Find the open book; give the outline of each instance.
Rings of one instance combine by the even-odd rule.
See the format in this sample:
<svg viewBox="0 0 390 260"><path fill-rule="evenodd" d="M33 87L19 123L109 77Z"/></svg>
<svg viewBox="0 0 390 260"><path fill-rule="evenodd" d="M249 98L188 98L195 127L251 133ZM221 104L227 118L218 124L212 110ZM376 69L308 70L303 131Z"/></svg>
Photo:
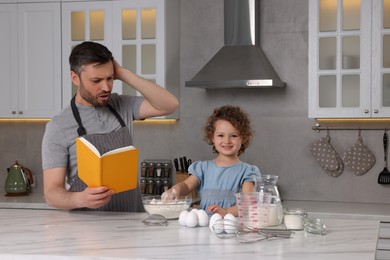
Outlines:
<svg viewBox="0 0 390 260"><path fill-rule="evenodd" d="M107 152L101 155L95 146L83 137L76 138L76 150L79 178L85 182L90 187L106 186L110 189L115 190L116 193L136 188L138 179L138 149L132 146L121 147Z"/></svg>

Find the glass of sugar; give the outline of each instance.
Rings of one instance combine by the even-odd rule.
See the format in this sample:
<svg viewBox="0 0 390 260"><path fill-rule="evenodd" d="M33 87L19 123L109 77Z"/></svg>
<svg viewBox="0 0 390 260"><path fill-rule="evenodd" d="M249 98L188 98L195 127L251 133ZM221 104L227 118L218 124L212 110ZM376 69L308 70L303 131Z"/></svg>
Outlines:
<svg viewBox="0 0 390 260"><path fill-rule="evenodd" d="M307 216L307 210L305 209L300 208L290 209L286 208L285 210L284 208L284 215L283 217L284 223L287 229L294 230L303 230L304 228L304 220Z"/></svg>

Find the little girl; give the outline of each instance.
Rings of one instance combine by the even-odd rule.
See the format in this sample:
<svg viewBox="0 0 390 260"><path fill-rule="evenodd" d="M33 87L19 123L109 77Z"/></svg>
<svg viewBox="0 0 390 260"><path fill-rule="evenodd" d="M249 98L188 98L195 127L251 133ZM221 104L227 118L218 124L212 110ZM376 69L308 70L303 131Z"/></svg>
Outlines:
<svg viewBox="0 0 390 260"><path fill-rule="evenodd" d="M261 176L258 167L240 161L239 156L245 151L253 137L253 133L247 113L239 107L227 105L214 110L213 114L209 117L204 128L204 139L209 145L213 145L213 152L217 154L214 160L201 161L195 162L189 166L188 171L190 175L187 179L182 182L176 184L162 195L162 199L173 199L178 196L186 195L197 188L201 199L200 208L212 213L219 213L222 217L229 213L238 216L236 204L235 193L242 192L252 192L254 187L254 176Z"/></svg>

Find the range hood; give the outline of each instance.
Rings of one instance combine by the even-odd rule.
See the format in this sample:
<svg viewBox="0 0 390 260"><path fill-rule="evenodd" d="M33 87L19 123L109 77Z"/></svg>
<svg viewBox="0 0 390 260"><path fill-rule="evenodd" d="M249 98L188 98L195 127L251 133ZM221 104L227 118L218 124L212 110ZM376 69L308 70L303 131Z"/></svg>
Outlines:
<svg viewBox="0 0 390 260"><path fill-rule="evenodd" d="M224 45L198 73L190 80L185 82L185 87L196 87L210 89L239 88L283 88L286 84L282 82L273 67L260 47L260 0L224 0Z"/></svg>

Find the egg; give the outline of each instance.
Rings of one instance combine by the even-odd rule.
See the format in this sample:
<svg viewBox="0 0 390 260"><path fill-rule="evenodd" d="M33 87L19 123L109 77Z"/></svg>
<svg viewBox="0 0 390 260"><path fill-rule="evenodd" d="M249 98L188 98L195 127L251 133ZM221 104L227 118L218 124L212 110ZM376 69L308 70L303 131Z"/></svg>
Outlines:
<svg viewBox="0 0 390 260"><path fill-rule="evenodd" d="M198 217L196 213L194 212L189 212L186 217L186 226L192 228L192 227L196 227L198 224Z"/></svg>
<svg viewBox="0 0 390 260"><path fill-rule="evenodd" d="M222 216L220 214L216 213L212 215L209 222L209 227L212 232L217 233L218 233L218 234L223 232L223 226L217 225L213 228L213 227L216 222L216 221L220 221L222 220Z"/></svg>
<svg viewBox="0 0 390 260"><path fill-rule="evenodd" d="M190 213L186 210L185 210L180 213L178 221L180 225L185 226L186 226L186 221L187 215Z"/></svg>
<svg viewBox="0 0 390 260"><path fill-rule="evenodd" d="M237 230L237 224L238 226L237 218L233 215L230 213L229 213L225 215L223 219L224 219L224 228L225 232L231 234L236 232Z"/></svg>
<svg viewBox="0 0 390 260"><path fill-rule="evenodd" d="M198 211L198 209L197 208L193 208L190 212L192 212L197 213Z"/></svg>
<svg viewBox="0 0 390 260"><path fill-rule="evenodd" d="M209 222L208 213L207 215L206 211L201 209L197 211L198 221L198 225L202 227L207 226Z"/></svg>

